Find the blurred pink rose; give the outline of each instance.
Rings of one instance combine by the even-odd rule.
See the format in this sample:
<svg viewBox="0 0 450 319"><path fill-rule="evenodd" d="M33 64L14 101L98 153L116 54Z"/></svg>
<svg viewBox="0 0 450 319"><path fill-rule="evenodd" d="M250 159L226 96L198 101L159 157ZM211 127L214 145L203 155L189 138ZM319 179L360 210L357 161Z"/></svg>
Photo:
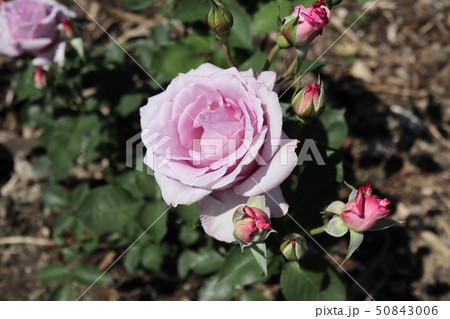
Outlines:
<svg viewBox="0 0 450 319"><path fill-rule="evenodd" d="M372 190L370 184L363 184L357 191L357 196L346 204L341 214L341 218L347 227L358 232L363 232L370 229L371 227L375 226L378 220L389 215L390 211L387 207L391 202L387 199L379 199L377 195L372 195Z"/></svg>
<svg viewBox="0 0 450 319"><path fill-rule="evenodd" d="M14 0L3 3L0 8L0 53L10 56L17 56L23 53L27 52L36 56L32 63L35 65L41 65L50 64L54 62L61 66L64 64L64 57L65 43L62 38L58 29L58 25L65 19L76 15L64 6L53 0Z"/></svg>
<svg viewBox="0 0 450 319"><path fill-rule="evenodd" d="M308 8L306 8L301 5L295 7L292 15L300 17L297 23L296 39L295 44L297 46L302 46L306 45L310 43L314 40L316 36L321 34L323 29L329 22L331 17L331 13L327 6L325 1L317 1Z"/></svg>
<svg viewBox="0 0 450 319"><path fill-rule="evenodd" d="M252 70L240 72L235 68L223 69L207 63L185 74L179 74L169 85L166 91L150 98L145 106L140 109L142 134L142 140L147 149L144 161L154 172L154 176L162 191L162 195L167 204L191 204L200 200L199 209L201 220L206 232L220 240L233 241L233 227L232 216L237 207L246 203L248 197L258 195L273 190L283 209L273 204L273 214L279 217L287 212L287 206L284 202L279 186L291 173L297 162L295 150L298 141L288 139L282 130L282 113L277 94L273 90L276 76L275 72L264 72L257 76Z"/></svg>

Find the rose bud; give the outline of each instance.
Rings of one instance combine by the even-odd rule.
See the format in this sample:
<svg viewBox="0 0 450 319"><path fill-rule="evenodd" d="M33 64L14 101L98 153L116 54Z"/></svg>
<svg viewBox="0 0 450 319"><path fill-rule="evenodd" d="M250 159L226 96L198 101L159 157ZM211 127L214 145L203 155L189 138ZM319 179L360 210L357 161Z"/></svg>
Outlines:
<svg viewBox="0 0 450 319"><path fill-rule="evenodd" d="M309 121L319 116L323 113L325 109L325 105L324 92L322 84L320 83L311 84L294 95L291 102L294 111L299 117L301 119L305 121Z"/></svg>
<svg viewBox="0 0 450 319"><path fill-rule="evenodd" d="M211 4L211 8L208 15L208 23L210 27L216 34L218 38L222 40L228 38L229 34L234 22L232 14L230 12L222 2L217 0L210 0Z"/></svg>
<svg viewBox="0 0 450 319"><path fill-rule="evenodd" d="M356 197L349 201L345 206L340 216L347 227L358 232L364 232L376 225L379 220L389 215L390 211L387 207L391 202L387 199L379 199L378 196L372 194L372 190L370 184L363 184L357 191Z"/></svg>
<svg viewBox="0 0 450 319"><path fill-rule="evenodd" d="M69 39L76 37L78 35L73 26L72 19L68 18L63 18L58 28L61 32L63 36Z"/></svg>
<svg viewBox="0 0 450 319"><path fill-rule="evenodd" d="M295 7L293 13L289 16L283 19L283 24L280 31L280 35L277 40L278 45L283 48L290 46L301 47L310 44L318 35L322 34L322 30L329 22L331 17L331 13L327 6L325 1L317 1L308 8L306 8L301 5Z"/></svg>
<svg viewBox="0 0 450 319"><path fill-rule="evenodd" d="M236 241L240 243L241 247L245 247L251 245L252 242L256 242L265 240L269 234L273 231L268 215L263 211L255 207L244 206L243 208L239 207L234 214L233 221L235 229L233 235Z"/></svg>
<svg viewBox="0 0 450 319"><path fill-rule="evenodd" d="M45 70L41 65L40 67L38 67L33 76L36 87L41 88L46 87L47 77L49 73L49 72Z"/></svg>
<svg viewBox="0 0 450 319"><path fill-rule="evenodd" d="M281 244L280 249L285 258L290 261L296 261L301 259L306 253L308 249L307 246L306 241L303 236L298 234L294 233L287 235L283 238L284 242Z"/></svg>

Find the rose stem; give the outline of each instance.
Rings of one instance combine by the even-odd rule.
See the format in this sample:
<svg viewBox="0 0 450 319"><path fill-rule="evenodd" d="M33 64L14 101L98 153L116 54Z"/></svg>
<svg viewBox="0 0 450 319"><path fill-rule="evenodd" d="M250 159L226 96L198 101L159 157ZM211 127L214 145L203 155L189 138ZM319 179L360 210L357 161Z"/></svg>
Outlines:
<svg viewBox="0 0 450 319"><path fill-rule="evenodd" d="M231 68L235 66L231 57L231 56L228 44L224 42L222 42L222 46L224 51L227 62Z"/></svg>
<svg viewBox="0 0 450 319"><path fill-rule="evenodd" d="M278 45L277 43L271 50L266 60L263 70L264 71L268 70L270 66L273 61L274 58L278 53L281 49Z"/></svg>

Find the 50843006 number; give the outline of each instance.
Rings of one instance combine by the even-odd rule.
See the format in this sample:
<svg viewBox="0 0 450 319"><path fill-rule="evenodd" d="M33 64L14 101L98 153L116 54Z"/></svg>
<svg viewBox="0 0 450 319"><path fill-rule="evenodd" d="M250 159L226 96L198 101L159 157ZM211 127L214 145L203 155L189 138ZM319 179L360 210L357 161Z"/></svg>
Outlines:
<svg viewBox="0 0 450 319"><path fill-rule="evenodd" d="M432 315L434 316L438 314L438 306L400 306L376 306L376 315L386 315L384 316L393 315L403 315L410 316L417 315L415 316L426 315Z"/></svg>

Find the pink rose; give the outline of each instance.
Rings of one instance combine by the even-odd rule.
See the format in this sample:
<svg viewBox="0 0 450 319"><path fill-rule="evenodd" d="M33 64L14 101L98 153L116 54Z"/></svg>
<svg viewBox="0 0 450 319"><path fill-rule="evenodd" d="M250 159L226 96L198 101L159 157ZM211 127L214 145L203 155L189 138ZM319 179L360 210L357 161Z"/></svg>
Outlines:
<svg viewBox="0 0 450 319"><path fill-rule="evenodd" d="M377 195L372 195L372 190L370 184L363 184L357 191L356 197L348 202L345 206L341 214L341 218L346 226L355 231L359 232L363 232L370 229L371 227L375 226L379 219L383 218L389 215L390 211L387 207L391 202L387 199L379 199Z"/></svg>
<svg viewBox="0 0 450 319"><path fill-rule="evenodd" d="M291 173L297 162L295 150L298 141L288 139L282 130L282 113L277 94L273 90L276 76L275 72L264 72L257 76L252 70L240 73L236 68L222 69L211 64L206 63L185 74L178 75L169 85L166 91L150 98L145 106L140 109L142 134L142 140L147 149L144 161L154 172L154 176L162 191L162 195L167 204L190 204L199 201L199 213L205 231L220 240L233 242L233 225L232 216L237 207L246 203L248 197L270 192L281 205L271 203L272 217L281 217L288 211L279 186Z"/></svg>
<svg viewBox="0 0 450 319"><path fill-rule="evenodd" d="M58 25L65 19L70 17L74 17L74 13L62 5L52 0L14 0L3 3L0 8L0 53L10 56L17 56L27 52L36 56L32 63L35 65L41 65L50 64L54 62L61 66L64 64L64 57L65 43L62 38L58 29Z"/></svg>
<svg viewBox="0 0 450 319"><path fill-rule="evenodd" d="M281 29L281 33L290 45L298 47L304 46L310 44L316 37L322 33L322 29L328 24L331 18L331 13L327 6L325 1L317 1L308 8L306 8L301 5L295 7L291 16L286 17L283 21L284 23Z"/></svg>

